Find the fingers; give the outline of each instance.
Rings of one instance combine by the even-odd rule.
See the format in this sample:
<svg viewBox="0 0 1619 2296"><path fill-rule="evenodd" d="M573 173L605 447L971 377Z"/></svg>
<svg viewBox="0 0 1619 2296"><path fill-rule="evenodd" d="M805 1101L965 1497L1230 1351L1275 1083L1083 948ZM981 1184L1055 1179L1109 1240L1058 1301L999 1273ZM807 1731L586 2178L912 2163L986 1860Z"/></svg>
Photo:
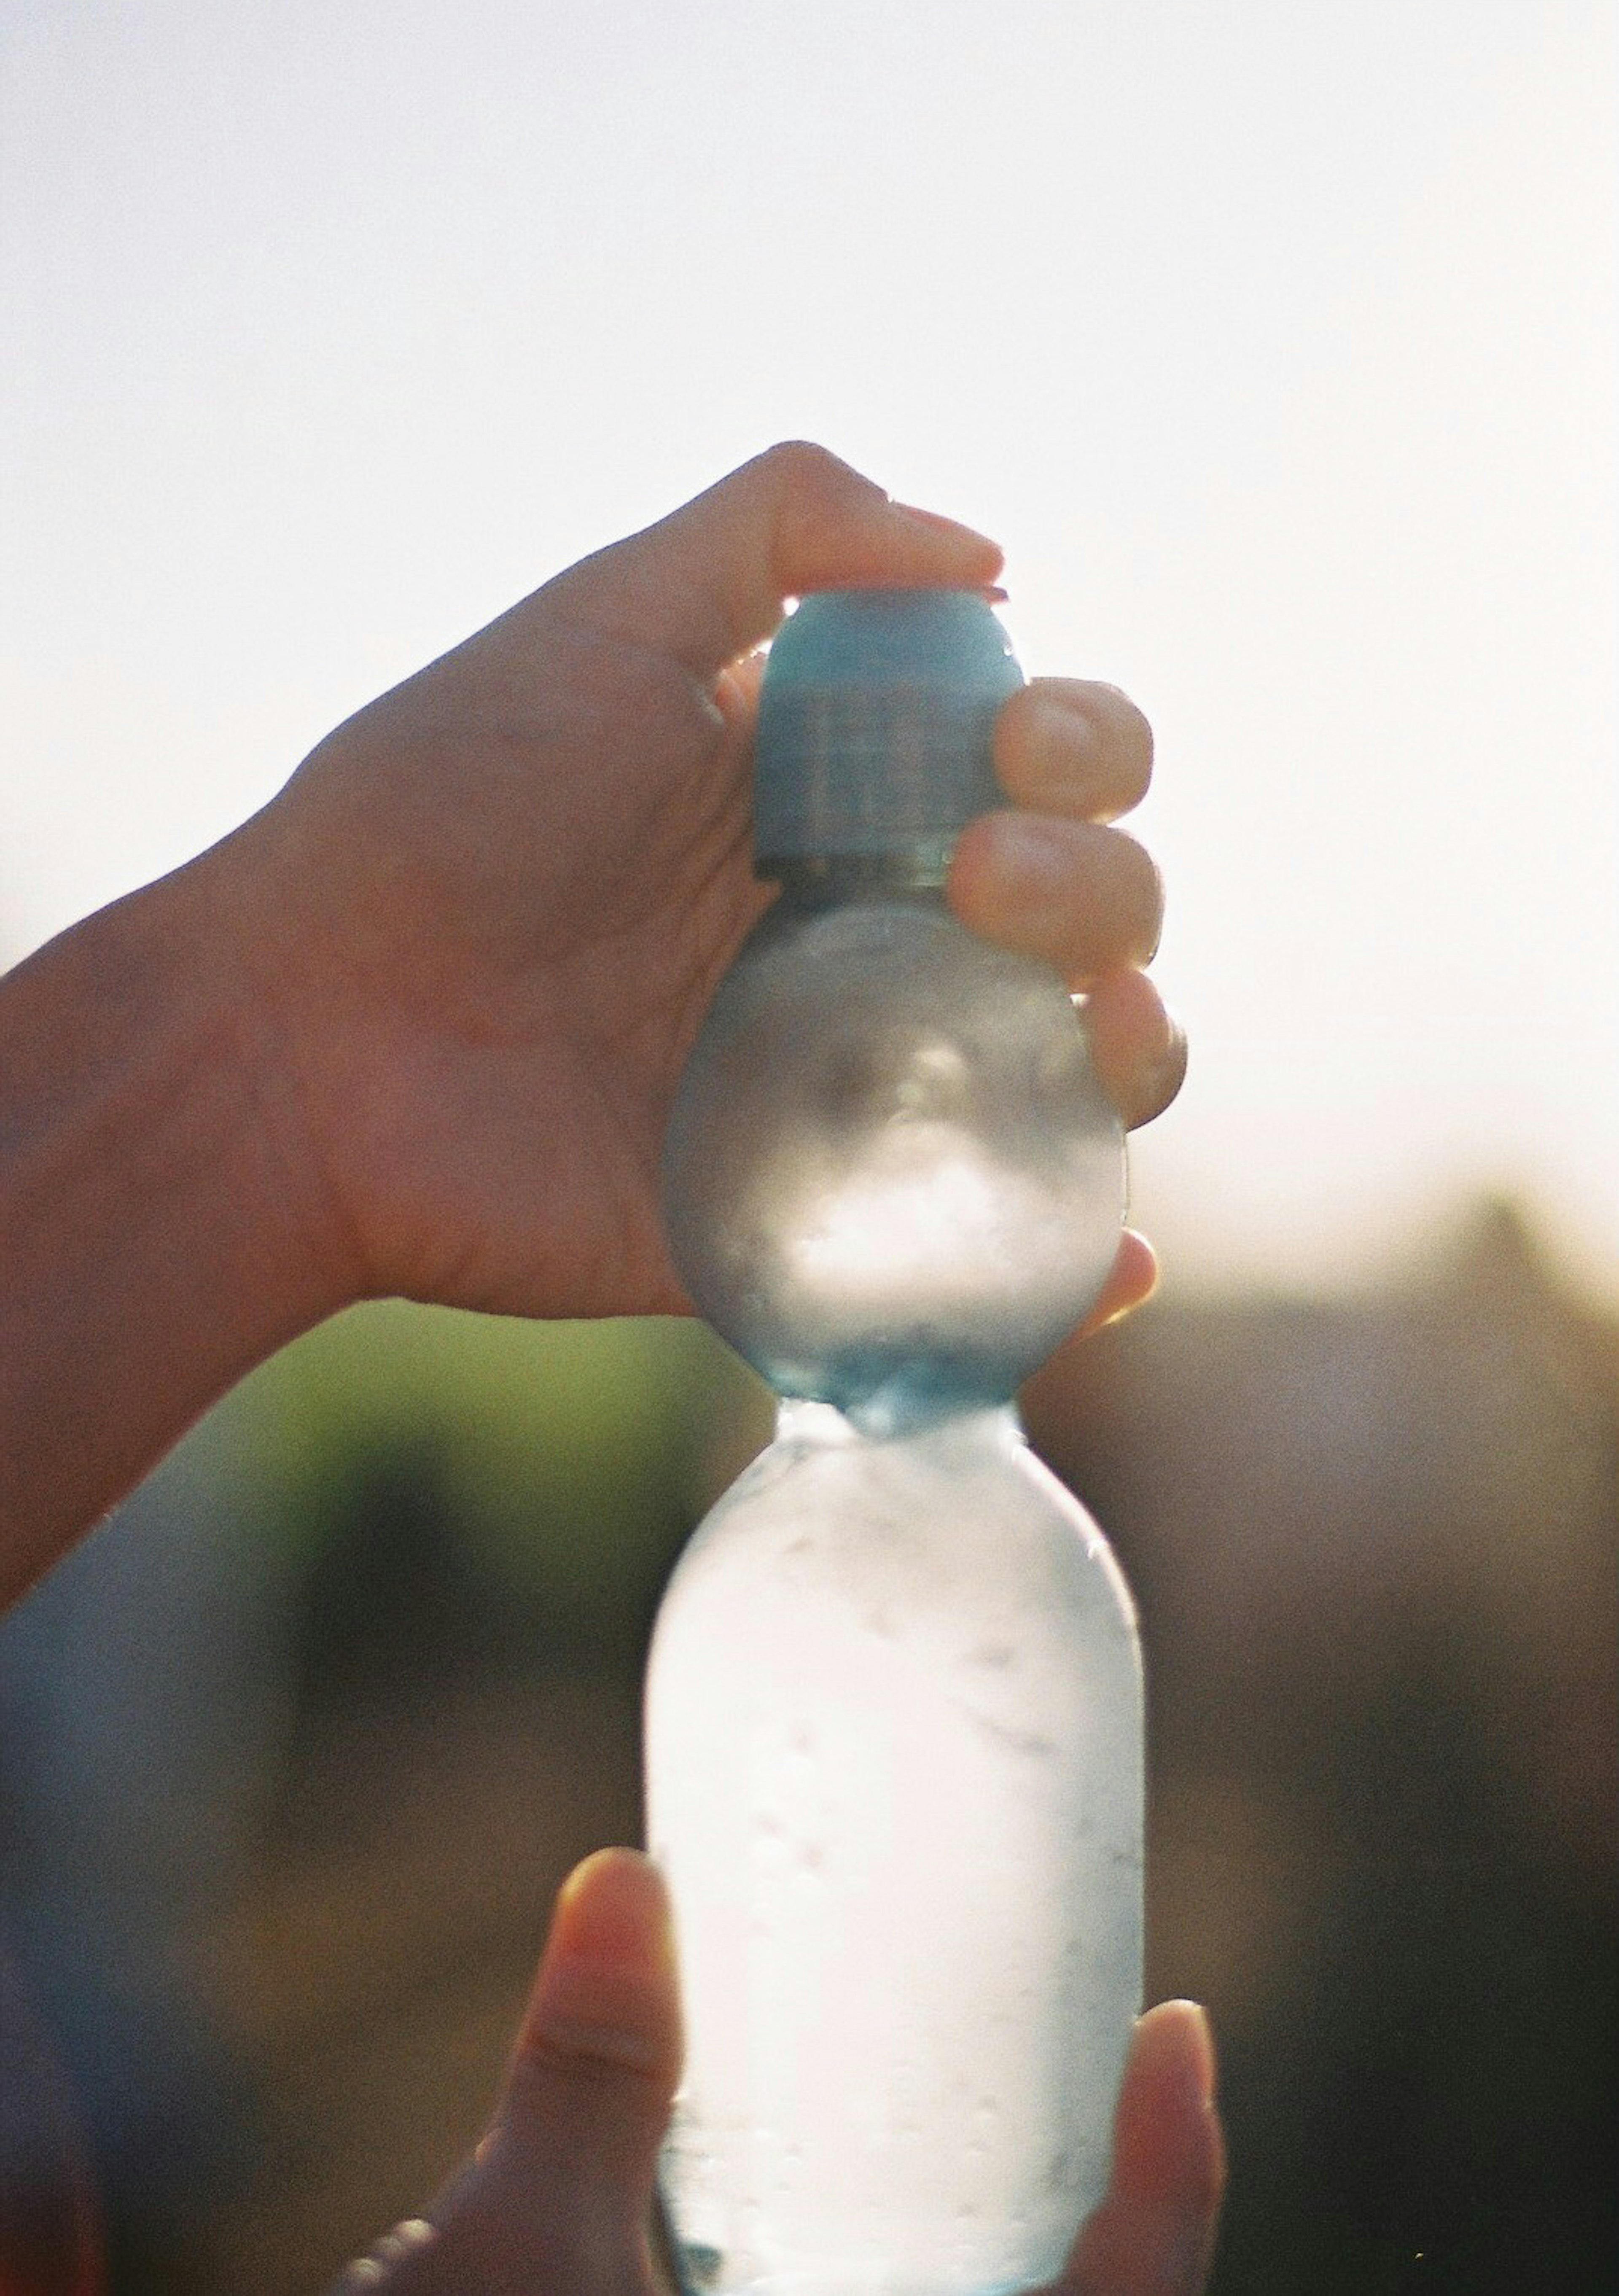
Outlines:
<svg viewBox="0 0 1619 2296"><path fill-rule="evenodd" d="M951 898L963 922L985 937L1044 959L1077 987L1117 966L1148 964L1157 949L1163 922L1163 890L1157 868L1146 849L1123 832L1085 822L1016 810L983 815L968 825L958 844L951 874Z"/></svg>
<svg viewBox="0 0 1619 2296"><path fill-rule="evenodd" d="M1002 561L998 546L966 527L892 502L880 488L821 447L797 441L773 447L655 525L570 569L543 594L593 629L663 649L705 679L775 629L786 597L827 587L980 586L993 581Z"/></svg>
<svg viewBox="0 0 1619 2296"><path fill-rule="evenodd" d="M971 931L1054 965L1073 987L1089 988L1085 1020L1096 1072L1128 1128L1138 1128L1162 1113L1176 1096L1187 1070L1187 1038L1141 968L1154 952L1162 918L1162 891L1156 867L1143 849L1116 830L1009 813L981 816L969 825L958 844L950 875L950 898L956 913Z"/></svg>
<svg viewBox="0 0 1619 2296"><path fill-rule="evenodd" d="M1149 856L1136 840L1106 825L1141 800L1151 779L1153 745L1149 725L1133 703L1115 687L1076 680L1043 679L1014 694L1001 710L995 727L995 764L1013 808L986 815L969 826L958 847L950 889L959 915L982 934L1051 963L1078 988L1107 972L1150 962L1162 931L1162 881Z"/></svg>
<svg viewBox="0 0 1619 2296"><path fill-rule="evenodd" d="M678 1997L666 1892L650 1861L628 1849L607 1849L584 1861L563 1887L514 2055L498 2123L537 2166L574 2194L602 2190L643 2216L682 2061Z"/></svg>
<svg viewBox="0 0 1619 2296"><path fill-rule="evenodd" d="M1224 2144L1214 2101L1215 2065L1206 2015L1195 2003L1171 2001L1148 2013L1137 2026L1116 2111L1113 2176L1108 2194L1082 2233L1057 2296L1199 2296L1211 2260L1225 2177Z"/></svg>
<svg viewBox="0 0 1619 2296"><path fill-rule="evenodd" d="M481 2151L445 2244L456 2270L499 2253L525 2259L524 2275L509 2284L541 2296L585 2296L588 2291L650 2286L650 2228L657 2160L679 2075L681 2054L678 1997L667 1898L659 1874L649 1860L627 1849L608 1849L587 1858L560 1893L493 2131ZM446 2289L508 2285L487 2275L447 2281Z"/></svg>
<svg viewBox="0 0 1619 2296"><path fill-rule="evenodd" d="M1158 1283L1158 1264L1153 1248L1146 1238L1132 1229L1124 1229L1112 1268L1092 1310L1075 1337L1085 1338L1132 1312L1152 1296Z"/></svg>
<svg viewBox="0 0 1619 2296"><path fill-rule="evenodd" d="M380 2288L413 2296L621 2296L654 2287L649 2234L655 2165L680 2068L677 1998L666 1897L656 1868L634 1852L612 1849L585 1861L562 1890L494 2127L475 2157L421 2218L398 2226L342 2276L332 2296Z"/></svg>
<svg viewBox="0 0 1619 2296"><path fill-rule="evenodd" d="M1138 708L1116 687L1087 681L1048 678L1035 680L1004 703L995 726L994 756L997 775L1012 802L1030 811L1099 823L1111 821L1140 803L1150 783L1153 758L1151 726Z"/></svg>
<svg viewBox="0 0 1619 2296"><path fill-rule="evenodd" d="M1189 1064L1186 1033L1168 1012L1154 983L1140 971L1124 969L1106 975L1093 985L1085 1004L1085 1025L1092 1062L1100 1080L1128 1128L1139 1128L1164 1112L1179 1093Z"/></svg>
<svg viewBox="0 0 1619 2296"><path fill-rule="evenodd" d="M986 815L970 824L957 845L949 883L955 913L976 932L1053 964L1075 988L1088 988L1087 1028L1097 1072L1128 1127L1138 1128L1164 1111L1180 1090L1187 1063L1186 1037L1141 969L1155 954L1165 913L1162 882L1151 857L1137 841L1107 824L1144 796L1152 773L1152 735L1146 718L1118 689L1086 681L1039 680L1008 700L996 721L995 758L1001 781L1018 808ZM1128 1239L1088 1329L1113 1319L1149 1295L1157 1270L1141 1239Z"/></svg>

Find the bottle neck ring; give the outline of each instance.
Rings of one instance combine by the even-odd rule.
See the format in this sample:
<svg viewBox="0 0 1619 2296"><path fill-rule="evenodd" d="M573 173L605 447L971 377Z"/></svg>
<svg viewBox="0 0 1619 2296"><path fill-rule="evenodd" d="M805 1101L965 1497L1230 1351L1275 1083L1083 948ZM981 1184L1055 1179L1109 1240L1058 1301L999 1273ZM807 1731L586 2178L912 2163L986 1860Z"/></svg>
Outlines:
<svg viewBox="0 0 1619 2296"><path fill-rule="evenodd" d="M796 909L828 907L872 900L941 900L956 839L953 833L892 853L760 855L755 865L758 878L780 885L782 903Z"/></svg>

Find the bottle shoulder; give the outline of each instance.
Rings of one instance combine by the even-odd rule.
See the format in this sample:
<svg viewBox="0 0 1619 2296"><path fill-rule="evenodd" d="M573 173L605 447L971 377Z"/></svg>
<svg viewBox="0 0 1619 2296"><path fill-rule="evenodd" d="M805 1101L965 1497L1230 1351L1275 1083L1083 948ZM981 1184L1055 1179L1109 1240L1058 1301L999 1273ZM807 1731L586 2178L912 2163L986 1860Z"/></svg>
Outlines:
<svg viewBox="0 0 1619 2296"><path fill-rule="evenodd" d="M838 1734L852 1763L896 1760L898 1747L940 1749L966 1734L963 1764L993 1750L996 1792L1077 1793L1093 1770L1134 1777L1140 1770L1142 1670L1133 1603L1105 1539L1084 1510L1025 1448L957 1422L921 1438L828 1444L786 1438L763 1455L709 1513L673 1577L657 1620L647 1676L649 1768L665 1783L700 1740L703 1763L751 1762L777 1719L813 1713Z"/></svg>
<svg viewBox="0 0 1619 2296"><path fill-rule="evenodd" d="M1134 1645L1137 1617L1129 1589L1108 1541L1085 1507L1026 1445L1010 1411L960 1414L902 1437L874 1440L854 1434L834 1441L794 1431L791 1423L724 1494L695 1532L671 1580L665 1610L702 1600L707 1582L724 1580L727 1602L741 1588L761 1613L775 1604L898 1604L910 1615L980 1609L1061 1621L1112 1617L1119 1637Z"/></svg>

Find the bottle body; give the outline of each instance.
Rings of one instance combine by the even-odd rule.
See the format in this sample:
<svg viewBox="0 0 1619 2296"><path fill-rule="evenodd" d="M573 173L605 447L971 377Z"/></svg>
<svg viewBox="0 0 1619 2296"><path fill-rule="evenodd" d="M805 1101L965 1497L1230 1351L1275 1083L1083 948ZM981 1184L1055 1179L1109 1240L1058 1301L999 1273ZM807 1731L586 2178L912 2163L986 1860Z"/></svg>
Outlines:
<svg viewBox="0 0 1619 2296"><path fill-rule="evenodd" d="M715 1508L678 1566L656 1625L646 1695L649 1838L673 1893L688 2064L664 2161L663 2190L687 2296L996 2296L1051 2278L1107 2177L1115 2093L1141 1991L1141 1741L1140 1663L1130 1598L1096 1527L1026 1449L1011 1404L1016 1389L1093 1305L1116 1252L1124 1195L1122 1129L1092 1071L1082 1021L1054 972L966 932L943 897L951 846L967 819L998 801L991 752L996 710L1022 676L985 602L968 594L858 593L807 598L772 645L755 740L756 850L781 895L720 987L676 1095L665 1145L663 1204L672 1257L698 1308L783 1398L779 1439Z"/></svg>
<svg viewBox="0 0 1619 2296"><path fill-rule="evenodd" d="M664 2188L687 2287L740 2296L981 2296L1051 2278L1106 2182L1114 2099L1141 1984L1141 1725L1140 1653L1128 1591L1096 1526L1026 1448L1010 1407L968 1411L873 1440L827 1406L787 1405L778 1439L718 1504L683 1558L658 1619L648 1681L648 1839L671 1884L688 2029L688 2069L665 2159Z"/></svg>

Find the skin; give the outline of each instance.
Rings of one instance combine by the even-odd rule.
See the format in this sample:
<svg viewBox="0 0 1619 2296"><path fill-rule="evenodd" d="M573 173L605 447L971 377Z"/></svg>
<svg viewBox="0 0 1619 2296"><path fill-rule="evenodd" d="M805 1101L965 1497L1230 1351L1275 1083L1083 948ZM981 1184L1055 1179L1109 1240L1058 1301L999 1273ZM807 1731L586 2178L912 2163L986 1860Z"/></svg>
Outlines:
<svg viewBox="0 0 1619 2296"><path fill-rule="evenodd" d="M476 2290L492 2296L660 2296L670 2286L656 2254L651 2203L657 2156L680 2068L680 2030L666 1901L657 1870L634 1851L613 1849L587 1859L564 1888L493 2128L473 2162L424 2216L400 2227L340 2278L331 2296L383 2286L401 2296L446 2296ZM1197 2296L1207 2275L1224 2176L1223 2145L1213 2100L1215 2070L1206 2018L1195 2004L1172 2001L1151 2010L1139 2023L1120 2095L1111 2190L1082 2233L1053 2296Z"/></svg>
<svg viewBox="0 0 1619 2296"><path fill-rule="evenodd" d="M276 1349L353 1301L384 1295L544 1318L683 1311L657 1217L658 1152L676 1078L716 984L770 896L750 872L748 771L761 646L792 594L823 586L993 586L1002 554L972 530L903 506L819 447L776 447L656 525L573 568L328 736L263 813L184 868L71 929L0 982L0 1600L14 1597L132 1488L205 1408ZM1011 699L997 723L996 759L1008 806L969 825L953 861L949 898L974 931L1047 959L1088 994L1096 1065L1129 1123L1149 1121L1179 1088L1186 1048L1143 971L1159 936L1162 894L1151 860L1116 824L1147 787L1152 741L1139 710L1110 686L1049 678ZM438 2238L397 2267L422 2288L635 2289L622 2254L591 2279L577 2242L601 2242L596 2195L642 2225L650 2148L578 2110L601 2087L593 2054L572 2061L548 2025L544 1972L501 2120ZM1195 2280L1143 2277L1126 2260L1145 2192L1207 2226L1208 2160L1136 2129L1168 2129L1209 2066L1196 2014L1173 2008L1142 2026L1118 2155L1126 2185L1096 2220L1135 2227L1089 2262L1074 2289L1178 2291ZM450 2250L450 2226L516 2209L542 2261L489 2278L423 2278ZM657 2032L673 2001L644 1923L614 1966ZM1093 1323L1126 1312L1153 1288L1150 1249L1127 1235ZM540 2226L503 2168L544 2126L552 2147ZM635 2093L666 2110L674 2059L666 2052ZM567 2064L572 2109L566 2130L539 2109ZM634 1888L621 1863L563 1903ZM549 1971L575 1965L554 1939Z"/></svg>

